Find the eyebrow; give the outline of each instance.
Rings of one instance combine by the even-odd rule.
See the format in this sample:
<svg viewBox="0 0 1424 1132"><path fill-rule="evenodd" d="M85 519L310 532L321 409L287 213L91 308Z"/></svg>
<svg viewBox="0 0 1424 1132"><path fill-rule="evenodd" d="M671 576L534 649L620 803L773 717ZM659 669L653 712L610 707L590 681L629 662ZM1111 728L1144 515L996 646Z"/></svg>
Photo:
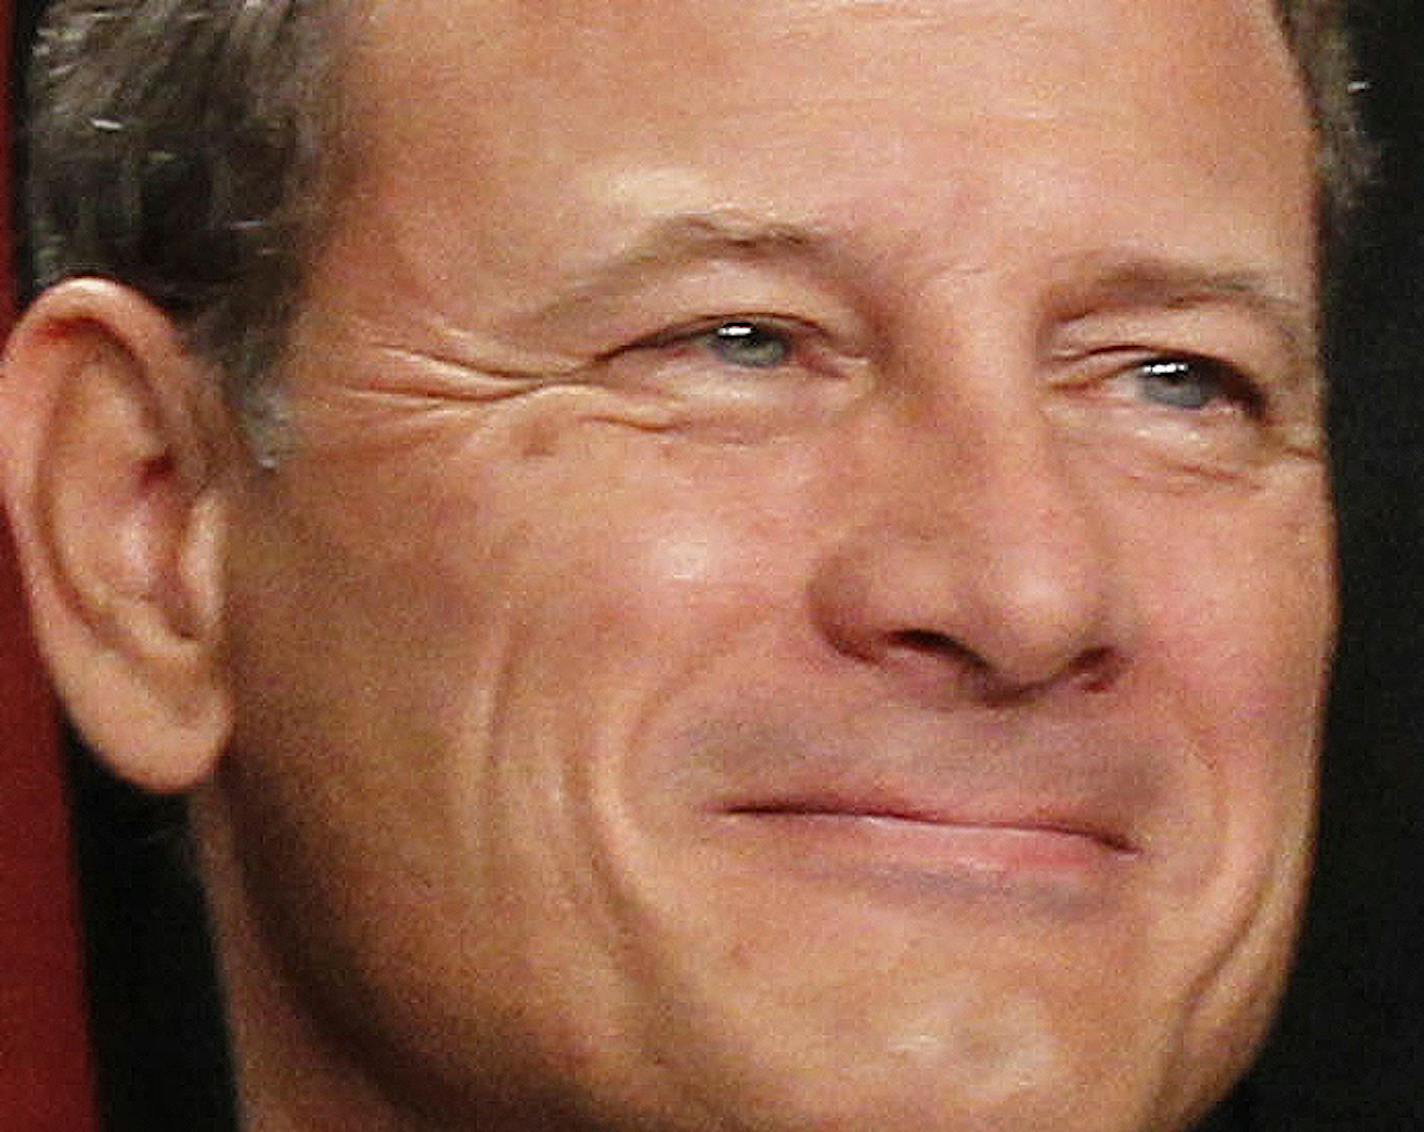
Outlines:
<svg viewBox="0 0 1424 1132"><path fill-rule="evenodd" d="M578 275L539 313L553 316L575 307L612 296L646 281L649 275L697 263L726 259L790 259L809 263L834 259L830 235L809 226L755 216L736 209L680 213L658 220L625 247Z"/></svg>
<svg viewBox="0 0 1424 1132"><path fill-rule="evenodd" d="M648 260L700 255L709 251L789 251L799 255L823 250L827 240L826 234L806 225L762 218L731 209L677 214L659 221L621 257L634 267Z"/></svg>
<svg viewBox="0 0 1424 1132"><path fill-rule="evenodd" d="M1273 330L1291 353L1293 370L1303 379L1319 379L1318 321L1316 308L1287 294L1259 271L1142 254L1099 255L1064 257L1059 270L1065 282L1056 289L1060 308L1077 309L1080 317L1117 310L1188 310L1219 305L1241 310ZM829 231L799 223L782 221L730 208L678 213L655 221L624 248L577 276L539 315L552 317L590 302L602 301L645 283L650 275L697 263L728 259L775 259L848 268L848 257L836 251L836 242Z"/></svg>
<svg viewBox="0 0 1424 1132"><path fill-rule="evenodd" d="M1318 319L1314 307L1283 292L1259 271L1215 267L1149 256L1071 264L1073 281L1063 288L1085 315L1102 311L1131 309L1186 310L1221 305L1239 309L1268 324L1286 344L1302 376L1318 373Z"/></svg>

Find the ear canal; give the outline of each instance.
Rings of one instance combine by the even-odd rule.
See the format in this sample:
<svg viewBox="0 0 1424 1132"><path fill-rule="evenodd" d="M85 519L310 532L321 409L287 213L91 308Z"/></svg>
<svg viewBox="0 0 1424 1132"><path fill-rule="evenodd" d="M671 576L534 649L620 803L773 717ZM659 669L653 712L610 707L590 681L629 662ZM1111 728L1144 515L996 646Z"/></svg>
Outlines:
<svg viewBox="0 0 1424 1132"><path fill-rule="evenodd" d="M184 392L203 376L159 314L122 288L91 285L90 292L68 297L84 309L67 311L62 298L33 310L10 348L8 379L36 385L18 404L35 418L19 422L26 476L12 476L11 497L39 638L65 707L95 750L121 777L149 790L174 791L190 788L207 776L226 742L230 706L219 675L221 500L188 455L198 447L201 424Z"/></svg>

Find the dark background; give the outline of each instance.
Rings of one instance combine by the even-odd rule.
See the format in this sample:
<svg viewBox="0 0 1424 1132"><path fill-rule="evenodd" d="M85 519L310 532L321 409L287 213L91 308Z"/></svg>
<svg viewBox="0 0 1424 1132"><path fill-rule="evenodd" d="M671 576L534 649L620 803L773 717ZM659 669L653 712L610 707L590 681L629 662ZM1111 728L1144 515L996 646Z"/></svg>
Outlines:
<svg viewBox="0 0 1424 1132"><path fill-rule="evenodd" d="M1343 625L1325 764L1318 871L1297 974L1274 1040L1254 1075L1261 1129L1285 1132L1410 1132L1424 1128L1424 556L1424 192L1424 1L1378 0L1357 6L1360 71L1371 84L1364 103L1380 153L1378 185L1366 205L1331 340L1332 424L1342 567Z"/></svg>
<svg viewBox="0 0 1424 1132"><path fill-rule="evenodd" d="M1362 101L1379 151L1379 174L1360 215L1331 334L1332 426L1342 565L1343 625L1325 764L1319 866L1299 964L1276 1033L1251 1077L1212 1121L1213 1132L1403 1132L1424 1128L1424 580L1424 150L1424 0L1376 0L1355 5L1361 73L1370 83ZM71 739L70 756L77 813L79 866L87 921L87 954L103 1107L113 1130L227 1130L232 1122L228 1067L198 891L183 863L181 804L140 797L101 774ZM16 20L23 43L38 3L21 1Z"/></svg>

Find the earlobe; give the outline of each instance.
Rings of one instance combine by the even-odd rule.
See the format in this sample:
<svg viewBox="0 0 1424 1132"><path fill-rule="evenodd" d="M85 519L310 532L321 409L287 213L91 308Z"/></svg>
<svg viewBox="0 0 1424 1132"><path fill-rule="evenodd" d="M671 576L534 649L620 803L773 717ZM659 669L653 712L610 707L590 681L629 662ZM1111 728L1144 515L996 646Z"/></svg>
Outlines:
<svg viewBox="0 0 1424 1132"><path fill-rule="evenodd" d="M6 438L6 494L41 648L70 716L99 755L122 777L146 789L176 792L205 779L223 750L230 725L230 704L221 669L223 497L213 473L217 415L208 371L187 351L170 320L134 292L106 281L82 280L59 285L37 300L18 325L7 349L1 410Z"/></svg>

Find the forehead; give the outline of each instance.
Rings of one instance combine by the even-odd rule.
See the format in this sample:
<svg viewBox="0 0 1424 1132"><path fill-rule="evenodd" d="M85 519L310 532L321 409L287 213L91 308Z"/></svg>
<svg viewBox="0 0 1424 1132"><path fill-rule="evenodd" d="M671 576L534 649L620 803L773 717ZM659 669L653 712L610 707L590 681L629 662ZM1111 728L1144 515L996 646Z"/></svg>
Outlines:
<svg viewBox="0 0 1424 1132"><path fill-rule="evenodd" d="M403 105L454 110L470 125L531 95L556 96L556 103L596 95L588 110L617 108L624 117L601 122L609 130L691 109L706 111L746 100L757 82L755 102L767 110L823 101L827 82L845 96L891 95L914 83L923 113L939 118L956 105L962 112L1060 113L1087 101L1103 110L1112 92L1143 77L1138 68L1150 66L1156 79L1132 101L1157 95L1168 105L1209 79L1224 98L1259 91L1262 81L1287 79L1292 69L1271 0L1031 0L743 0L732 7L718 0L650 0L617 6L583 0L409 0L399 5L373 5L366 24L356 90ZM476 92L485 97L474 104L460 98Z"/></svg>
<svg viewBox="0 0 1424 1132"><path fill-rule="evenodd" d="M881 239L868 258L922 248L926 229L961 269L1002 254L987 241L1008 200L1021 213L1071 215L1082 236L1152 243L1174 232L1227 246L1236 238L1257 239L1252 255L1299 258L1313 200L1309 115L1271 0L859 0L657 0L617 6L583 0L408 0L372 8L354 56L351 91L367 147L361 206L390 213L387 236L425 260L478 252L482 278L525 284L612 252L649 216L733 207L820 229L852 229ZM1234 232L1241 215L1275 212L1280 223ZM441 278L439 282L468 291L472 280Z"/></svg>

